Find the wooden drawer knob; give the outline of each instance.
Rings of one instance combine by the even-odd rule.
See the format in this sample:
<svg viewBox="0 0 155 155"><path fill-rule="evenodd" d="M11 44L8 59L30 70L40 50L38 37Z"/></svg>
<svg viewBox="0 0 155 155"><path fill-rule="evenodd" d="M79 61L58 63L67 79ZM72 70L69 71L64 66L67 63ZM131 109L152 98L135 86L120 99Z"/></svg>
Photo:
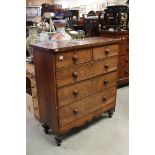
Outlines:
<svg viewBox="0 0 155 155"><path fill-rule="evenodd" d="M105 69L109 69L109 64L106 64L104 65Z"/></svg>
<svg viewBox="0 0 155 155"><path fill-rule="evenodd" d="M122 40L125 40L125 37L121 37L123 38L120 37L121 41Z"/></svg>
<svg viewBox="0 0 155 155"><path fill-rule="evenodd" d="M129 61L128 57L125 61L128 62L129 62Z"/></svg>
<svg viewBox="0 0 155 155"><path fill-rule="evenodd" d="M77 115L79 113L78 109L74 109L73 112L74 115Z"/></svg>
<svg viewBox="0 0 155 155"><path fill-rule="evenodd" d="M106 85L106 87L109 83L109 81L108 80L104 80L104 85Z"/></svg>
<svg viewBox="0 0 155 155"><path fill-rule="evenodd" d="M78 76L78 72L73 72L72 76L74 77L72 78L77 78Z"/></svg>
<svg viewBox="0 0 155 155"><path fill-rule="evenodd" d="M78 96L76 95L80 95L79 94L78 90L73 90L73 95Z"/></svg>
<svg viewBox="0 0 155 155"><path fill-rule="evenodd" d="M109 49L106 49L105 52L106 55L110 54L109 53Z"/></svg>
<svg viewBox="0 0 155 155"><path fill-rule="evenodd" d="M107 101L107 97L104 96L102 99L104 102Z"/></svg>
<svg viewBox="0 0 155 155"><path fill-rule="evenodd" d="M78 55L73 55L72 59L75 63L79 58Z"/></svg>

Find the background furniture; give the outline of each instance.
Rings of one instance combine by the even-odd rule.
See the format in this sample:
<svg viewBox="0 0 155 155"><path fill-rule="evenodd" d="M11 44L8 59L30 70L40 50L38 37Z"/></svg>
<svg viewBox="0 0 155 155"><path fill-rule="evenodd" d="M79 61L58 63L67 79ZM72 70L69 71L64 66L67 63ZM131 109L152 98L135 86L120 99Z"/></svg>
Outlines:
<svg viewBox="0 0 155 155"><path fill-rule="evenodd" d="M94 37L99 35L99 21L98 17L94 18L94 17L90 18L84 18L84 29L87 37Z"/></svg>
<svg viewBox="0 0 155 155"><path fill-rule="evenodd" d="M75 25L76 27L75 28L78 29L79 28L78 25L79 14L79 10L65 10L63 11L64 15L64 18L67 19L70 29L71 27L73 30ZM73 17L76 17L76 19L73 19Z"/></svg>
<svg viewBox="0 0 155 155"><path fill-rule="evenodd" d="M128 31L99 31L100 35L101 36L105 38L119 38L120 40L120 44L119 55L118 72L118 86L123 86L125 84L129 84L129 35Z"/></svg>
<svg viewBox="0 0 155 155"><path fill-rule="evenodd" d="M26 81L27 87L26 89L28 94L32 95L33 105L28 105L28 107L29 111L33 113L36 119L37 117L38 121L40 119L39 112L38 102L37 91L36 87L35 72L34 65L32 64L28 64L27 62L26 67L26 79L27 79Z"/></svg>
<svg viewBox="0 0 155 155"><path fill-rule="evenodd" d="M42 16L43 16L45 12L52 12L58 15L59 14L61 14L62 9L62 5L57 4L53 5L48 4L44 3L46 4L42 4L41 15Z"/></svg>
<svg viewBox="0 0 155 155"><path fill-rule="evenodd" d="M37 87L37 91L39 102L39 106L40 118L46 134L50 128L56 136L56 141L58 146L60 146L62 141L62 135L69 131L71 129L85 124L86 122L91 120L95 117L99 117L102 113L107 112L111 118L115 108L116 102L116 98L117 72L117 68L119 48L119 39L105 39L96 37L94 38L90 38L79 40L61 41L54 43L48 44L33 44L35 63L35 70Z"/></svg>
<svg viewBox="0 0 155 155"><path fill-rule="evenodd" d="M41 16L41 7L39 6L26 6L26 21L30 21L33 22L36 16Z"/></svg>
<svg viewBox="0 0 155 155"><path fill-rule="evenodd" d="M114 6L107 6L107 8L103 11L105 11L104 18L104 25L103 29L105 30L109 30L109 28L114 28L114 30L118 30L118 31L122 29L128 30L129 14L129 8L127 6L123 5L116 5Z"/></svg>

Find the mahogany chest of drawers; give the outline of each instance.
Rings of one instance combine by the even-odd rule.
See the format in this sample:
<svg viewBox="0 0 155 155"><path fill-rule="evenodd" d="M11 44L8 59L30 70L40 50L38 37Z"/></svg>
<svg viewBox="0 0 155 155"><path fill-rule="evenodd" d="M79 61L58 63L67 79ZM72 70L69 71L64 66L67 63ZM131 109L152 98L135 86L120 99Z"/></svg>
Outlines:
<svg viewBox="0 0 155 155"><path fill-rule="evenodd" d="M62 141L62 135L69 131L70 129L84 125L86 122L91 120L96 117L99 117L102 113L107 112L111 118L115 108L116 100L117 70L119 47L119 40L99 37L94 37L96 38L91 38L78 40L64 41L54 42L45 44L41 43L33 44L35 64L35 71L37 90L38 97L39 103L39 107L40 119L43 124L43 127L46 134L50 128L56 136L55 138L58 146L60 146Z"/></svg>
<svg viewBox="0 0 155 155"><path fill-rule="evenodd" d="M101 31L99 32L100 36L107 38L119 38L120 40L120 44L119 55L118 72L118 86L125 85L123 84L128 84L129 82L129 36L128 31Z"/></svg>

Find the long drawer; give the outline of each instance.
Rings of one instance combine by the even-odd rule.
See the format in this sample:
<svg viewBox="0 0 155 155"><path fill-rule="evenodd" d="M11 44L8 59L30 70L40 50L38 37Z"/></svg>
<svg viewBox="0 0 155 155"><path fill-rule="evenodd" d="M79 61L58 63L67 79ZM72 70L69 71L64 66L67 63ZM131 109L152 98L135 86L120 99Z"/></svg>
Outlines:
<svg viewBox="0 0 155 155"><path fill-rule="evenodd" d="M56 67L57 69L60 68L69 66L82 63L91 61L92 59L92 48L88 48L88 49L79 50L64 52L66 53L60 53L55 55Z"/></svg>
<svg viewBox="0 0 155 155"><path fill-rule="evenodd" d="M93 60L103 59L104 58L112 56L118 55L119 50L119 46L116 44L112 45L110 45L104 46L93 48Z"/></svg>
<svg viewBox="0 0 155 155"><path fill-rule="evenodd" d="M91 78L96 76L99 75L113 71L117 69L117 64L118 58L119 57L116 56L108 58L103 61L103 60L95 62L88 63L80 65L75 66L73 67L69 67L62 70L61 69L56 72L56 75L57 87L60 87L77 82L83 80Z"/></svg>
<svg viewBox="0 0 155 155"><path fill-rule="evenodd" d="M94 111L115 101L115 99L116 87L111 87L105 90L87 97L83 99L77 101L73 103L58 109L59 121L59 126L61 127L65 125L82 117Z"/></svg>
<svg viewBox="0 0 155 155"><path fill-rule="evenodd" d="M60 88L59 87L57 91L58 99L58 106L62 106L75 101L85 97L96 92L103 90L106 88L110 87L115 85L117 78L117 72L115 71L104 75L102 75L98 76L87 80L76 83L73 85L69 85L65 87Z"/></svg>

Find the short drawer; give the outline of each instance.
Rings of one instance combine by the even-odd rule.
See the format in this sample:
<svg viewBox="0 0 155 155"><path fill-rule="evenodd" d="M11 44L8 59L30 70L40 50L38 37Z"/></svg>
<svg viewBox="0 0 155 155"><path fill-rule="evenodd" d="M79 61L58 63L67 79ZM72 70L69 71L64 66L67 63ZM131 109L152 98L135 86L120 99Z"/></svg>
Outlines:
<svg viewBox="0 0 155 155"><path fill-rule="evenodd" d="M56 67L56 68L60 68L68 66L82 63L91 61L92 59L92 49L90 48L87 49L79 50L64 52L66 53L60 53L55 55Z"/></svg>
<svg viewBox="0 0 155 155"><path fill-rule="evenodd" d="M123 55L119 56L119 64L118 62L119 67L123 67L124 66L128 67L129 65L129 55L127 54L125 55Z"/></svg>
<svg viewBox="0 0 155 155"><path fill-rule="evenodd" d="M103 59L104 58L117 55L119 54L119 45L115 44L113 45L104 46L93 48L93 60Z"/></svg>
<svg viewBox="0 0 155 155"><path fill-rule="evenodd" d="M123 44L121 45L120 43L120 45L119 48L120 46L119 51L119 55L128 54L129 52L129 48L128 44Z"/></svg>
<svg viewBox="0 0 155 155"><path fill-rule="evenodd" d="M117 69L118 57L116 56L114 57L106 58L108 59L104 60L95 62L87 63L85 64L72 67L68 67L64 69L57 71L56 74L57 87L61 87L70 84L80 81L88 79L99 75L113 71Z"/></svg>
<svg viewBox="0 0 155 155"><path fill-rule="evenodd" d="M94 64L92 68L92 76L101 75L99 74L107 73L112 71L117 70L118 58L118 56L112 56L114 57L110 57L106 59L103 61L104 60L100 61L99 61L95 63Z"/></svg>
<svg viewBox="0 0 155 155"><path fill-rule="evenodd" d="M57 90L58 98L58 106L62 106L75 101L85 97L96 92L100 91L115 85L117 80L117 73L116 71L107 74L98 76L87 80L76 83L74 85L70 85L62 88L60 88Z"/></svg>
<svg viewBox="0 0 155 155"><path fill-rule="evenodd" d="M87 97L83 99L77 101L71 104L70 104L58 109L59 121L59 126L61 127L66 125L71 122L76 120L94 111L115 101L116 88L115 87L111 87L105 90L95 94Z"/></svg>
<svg viewBox="0 0 155 155"><path fill-rule="evenodd" d="M118 79L128 78L129 76L129 68L127 67L119 67L118 72Z"/></svg>

